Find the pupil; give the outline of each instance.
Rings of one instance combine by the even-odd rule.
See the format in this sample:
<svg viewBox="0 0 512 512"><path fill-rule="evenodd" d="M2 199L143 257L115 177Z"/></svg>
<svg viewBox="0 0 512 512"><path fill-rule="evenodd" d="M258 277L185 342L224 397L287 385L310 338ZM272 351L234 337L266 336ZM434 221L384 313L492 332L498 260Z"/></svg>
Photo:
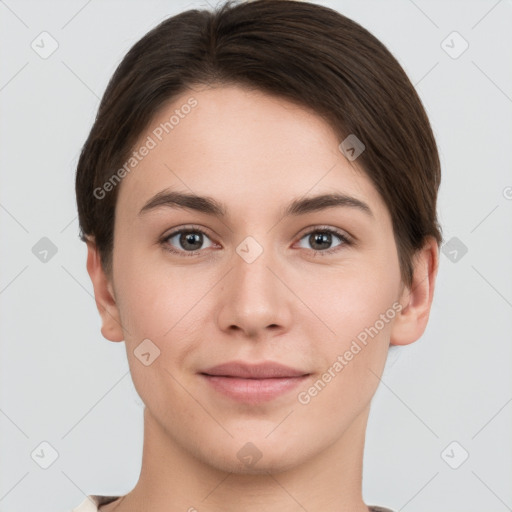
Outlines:
<svg viewBox="0 0 512 512"><path fill-rule="evenodd" d="M200 246L201 245L200 234L188 233L183 235L182 234L182 239L181 241L184 247L187 247L187 244L191 244L193 245L195 244ZM193 247L191 248L195 249L198 247Z"/></svg>
<svg viewBox="0 0 512 512"><path fill-rule="evenodd" d="M329 244L331 235L328 233L323 233L321 234L317 234L313 235L314 240L314 244L312 244L313 246L318 243L321 244L322 242L327 243L328 246Z"/></svg>

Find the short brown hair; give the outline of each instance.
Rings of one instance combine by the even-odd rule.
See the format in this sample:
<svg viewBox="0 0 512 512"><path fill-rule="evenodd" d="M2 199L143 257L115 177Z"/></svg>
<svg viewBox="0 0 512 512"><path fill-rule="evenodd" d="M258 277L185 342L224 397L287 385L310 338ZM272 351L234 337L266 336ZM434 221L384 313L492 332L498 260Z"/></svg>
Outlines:
<svg viewBox="0 0 512 512"><path fill-rule="evenodd" d="M188 10L161 22L134 45L119 64L105 91L93 126L80 154L76 176L76 191L81 240L92 236L98 248L105 273L111 276L115 210L119 185L100 200L94 194L126 160L138 138L161 107L192 86L199 84L238 84L278 96L313 110L330 124L341 141L353 133L366 147L356 161L371 180L386 204L391 216L403 284L412 285L412 257L423 245L427 236L434 236L439 246L442 241L441 228L437 222L436 203L441 176L439 156L433 132L419 96L401 66L385 46L362 26L332 9L305 1L283 0L259 0L240 2L229 0L214 10Z"/></svg>

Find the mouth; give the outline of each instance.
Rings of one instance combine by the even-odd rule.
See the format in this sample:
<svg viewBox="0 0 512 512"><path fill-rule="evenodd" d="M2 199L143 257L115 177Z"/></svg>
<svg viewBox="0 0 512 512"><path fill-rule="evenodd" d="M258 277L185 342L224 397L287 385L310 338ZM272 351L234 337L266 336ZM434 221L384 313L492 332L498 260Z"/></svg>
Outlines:
<svg viewBox="0 0 512 512"><path fill-rule="evenodd" d="M215 391L236 401L254 404L270 401L292 390L308 379L311 374L303 371L272 362L253 365L242 362L232 362L216 366L199 373L200 377Z"/></svg>
<svg viewBox="0 0 512 512"><path fill-rule="evenodd" d="M202 370L200 373L213 376L233 377L251 379L286 378L299 377L304 376L310 372L295 368L271 361L267 361L255 364L242 361L231 361Z"/></svg>
<svg viewBox="0 0 512 512"><path fill-rule="evenodd" d="M251 404L256 404L272 400L294 389L306 380L309 376L309 374L298 377L282 377L262 379L231 377L233 376L221 376L204 374L200 374L214 390L234 400Z"/></svg>

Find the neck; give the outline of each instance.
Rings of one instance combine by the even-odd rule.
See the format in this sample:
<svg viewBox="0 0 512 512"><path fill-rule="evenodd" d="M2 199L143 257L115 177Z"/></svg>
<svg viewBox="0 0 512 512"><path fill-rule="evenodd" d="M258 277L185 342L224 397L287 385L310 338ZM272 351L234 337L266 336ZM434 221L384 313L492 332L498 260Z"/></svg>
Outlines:
<svg viewBox="0 0 512 512"><path fill-rule="evenodd" d="M341 436L323 451L286 470L273 471L271 467L245 472L226 472L215 466L215 461L205 461L181 447L161 426L146 408L144 412L144 441L141 473L137 484L132 491L122 498L102 507L101 512L136 512L147 510L154 512L233 512L241 510L245 512L296 512L299 507L310 512L368 512L368 507L363 503L361 488L364 441L369 408L365 409Z"/></svg>

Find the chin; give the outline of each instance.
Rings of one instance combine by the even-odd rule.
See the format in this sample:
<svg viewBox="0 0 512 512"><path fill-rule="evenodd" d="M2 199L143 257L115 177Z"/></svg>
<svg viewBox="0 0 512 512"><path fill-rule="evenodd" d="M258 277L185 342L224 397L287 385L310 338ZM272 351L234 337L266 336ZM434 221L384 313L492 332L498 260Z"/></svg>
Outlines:
<svg viewBox="0 0 512 512"><path fill-rule="evenodd" d="M302 450L290 446L286 446L276 437L276 447L267 439L260 442L256 441L253 442L249 441L241 443L237 441L231 443L231 447L217 446L221 451L217 452L214 450L202 456L203 461L221 471L244 475L244 474L251 475L274 473L280 473L291 469L299 465L307 458L307 454Z"/></svg>

